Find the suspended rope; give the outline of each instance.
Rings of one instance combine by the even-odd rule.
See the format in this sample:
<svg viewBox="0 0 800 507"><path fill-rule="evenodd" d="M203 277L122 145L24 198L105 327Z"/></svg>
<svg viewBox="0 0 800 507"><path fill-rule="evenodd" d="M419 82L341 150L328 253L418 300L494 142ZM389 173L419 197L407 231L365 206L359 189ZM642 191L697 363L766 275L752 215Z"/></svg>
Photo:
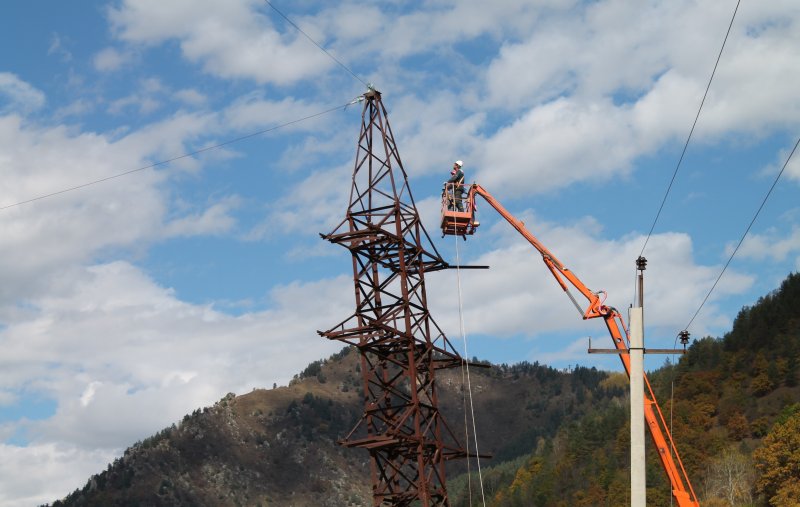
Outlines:
<svg viewBox="0 0 800 507"><path fill-rule="evenodd" d="M467 408L469 402L467 396L467 389L464 388L467 384L465 373L466 368L462 364L461 372L462 376L462 401L464 408L464 419L465 439L467 458L467 487L469 506L473 506L472 495L471 466L471 460L469 459L470 441L468 415Z"/></svg>
<svg viewBox="0 0 800 507"><path fill-rule="evenodd" d="M486 507L486 503L484 489L477 436L477 430L475 422L475 416L469 366L469 357L463 313L462 291L460 273L460 257L458 235L453 235L456 247L456 268L460 331L464 348L464 365L462 368L462 385L463 381L464 371L466 371L467 392L468 394L474 441L475 452L479 481L482 502L482 506ZM471 476L469 469L469 456L468 459L468 486L470 505L472 505ZM466 423L466 403L465 405L465 429L467 436L467 452L469 445L469 429Z"/></svg>

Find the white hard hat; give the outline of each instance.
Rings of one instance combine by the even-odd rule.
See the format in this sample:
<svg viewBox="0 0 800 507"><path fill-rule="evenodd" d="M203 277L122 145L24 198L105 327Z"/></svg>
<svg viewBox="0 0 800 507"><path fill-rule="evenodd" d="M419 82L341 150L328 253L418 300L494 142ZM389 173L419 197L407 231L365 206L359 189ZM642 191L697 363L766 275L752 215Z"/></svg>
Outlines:
<svg viewBox="0 0 800 507"><path fill-rule="evenodd" d="M455 160L455 165L457 165L460 169L463 165L463 161L459 160L457 160L456 162Z"/></svg>

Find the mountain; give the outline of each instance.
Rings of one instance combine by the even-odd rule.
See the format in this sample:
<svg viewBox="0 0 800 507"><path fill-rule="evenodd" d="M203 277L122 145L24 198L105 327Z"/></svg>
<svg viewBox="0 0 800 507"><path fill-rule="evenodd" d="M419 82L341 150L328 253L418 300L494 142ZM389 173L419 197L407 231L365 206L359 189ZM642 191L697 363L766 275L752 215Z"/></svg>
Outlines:
<svg viewBox="0 0 800 507"><path fill-rule="evenodd" d="M239 396L228 394L213 406L192 412L180 422L131 447L104 471L92 477L83 488L52 504L56 506L172 505L352 506L371 505L368 457L365 451L345 449L334 443L351 431L361 414L360 376L357 353L348 348L326 360L314 362L288 386L269 390L261 389ZM563 420L589 412L593 403L621 402L625 396L624 382L604 383L610 374L581 367L569 373L537 364L502 365L489 368L470 368L481 454L494 454L495 461L515 458L535 446L538 439L553 435ZM461 370L438 372L439 403L453 432L464 440L465 402ZM448 471L454 476L467 470L465 463L453 462Z"/></svg>
<svg viewBox="0 0 800 507"><path fill-rule="evenodd" d="M327 359L312 363L286 387L258 390L239 396L228 394L213 406L188 414L182 421L133 446L84 486L51 506L179 505L250 506L371 506L368 453L336 445L356 423L361 413L360 374L357 354L349 347ZM791 274L778 290L739 312L731 331L723 337L697 339L676 365L669 364L648 374L667 421L672 420L673 432L688 474L704 506L781 504L781 495L791 499L794 476L800 488L800 471L787 466L771 483L764 470L766 457L786 451L793 458L792 433L784 430L800 418L798 371L800 357L800 275ZM492 460L481 460L483 495L491 506L615 506L628 504L628 400L626 376L581 367L565 372L535 363L492 366L470 369L479 453L494 455ZM473 435L465 435L464 422L468 417L462 371L450 370L437 372L440 407L453 432L472 447ZM479 502L481 495L476 463L461 461L448 463L448 487L454 507ZM648 505L670 506L669 487L653 450L648 456ZM735 465L741 465L736 487L721 479Z"/></svg>

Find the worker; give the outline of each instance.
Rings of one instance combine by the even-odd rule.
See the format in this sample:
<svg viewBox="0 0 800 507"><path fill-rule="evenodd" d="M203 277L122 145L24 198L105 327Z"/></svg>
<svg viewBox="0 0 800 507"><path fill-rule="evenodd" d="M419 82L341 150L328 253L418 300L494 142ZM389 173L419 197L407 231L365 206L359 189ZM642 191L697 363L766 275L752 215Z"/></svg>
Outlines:
<svg viewBox="0 0 800 507"><path fill-rule="evenodd" d="M463 184L464 180L463 161L458 160L454 162L453 168L451 171L451 176L446 183L452 184L453 189L452 198L454 202L456 211L464 212L463 205ZM450 209L453 209L451 205Z"/></svg>

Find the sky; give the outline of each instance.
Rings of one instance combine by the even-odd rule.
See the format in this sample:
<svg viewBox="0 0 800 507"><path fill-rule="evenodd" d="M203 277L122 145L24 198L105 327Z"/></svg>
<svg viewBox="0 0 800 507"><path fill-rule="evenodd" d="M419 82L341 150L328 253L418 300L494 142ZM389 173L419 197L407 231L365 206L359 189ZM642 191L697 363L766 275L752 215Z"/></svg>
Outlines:
<svg viewBox="0 0 800 507"><path fill-rule="evenodd" d="M480 232L466 240L438 234L439 192L454 160L463 159L467 182L481 183L591 289L608 291L608 303L624 312L633 301L635 265L674 173L676 177L645 249L645 346L668 349L690 321L692 337L723 336L743 305L752 305L800 267L800 155L791 159L746 239L699 313L693 319L785 163L800 133L800 4L793 0L742 1L680 169L675 172L736 5L735 0L508 0L350 1L270 1L329 54L322 51L263 0L130 0L67 2L35 0L0 5L0 362L0 506L24 506L53 501L78 488L129 446L230 393L285 384L309 363L341 349L316 335L352 314L354 306L349 252L319 239L345 216L362 105L350 104L372 84L380 90L420 215L437 248L449 262L490 266L490 270L431 273L426 278L432 316L463 354L499 362L538 361L561 369L579 365L620 370L618 358L586 354L590 337L595 348L612 346L602 321L583 321L532 248L486 204L479 203ZM649 356L645 367L659 368L665 356Z"/></svg>

